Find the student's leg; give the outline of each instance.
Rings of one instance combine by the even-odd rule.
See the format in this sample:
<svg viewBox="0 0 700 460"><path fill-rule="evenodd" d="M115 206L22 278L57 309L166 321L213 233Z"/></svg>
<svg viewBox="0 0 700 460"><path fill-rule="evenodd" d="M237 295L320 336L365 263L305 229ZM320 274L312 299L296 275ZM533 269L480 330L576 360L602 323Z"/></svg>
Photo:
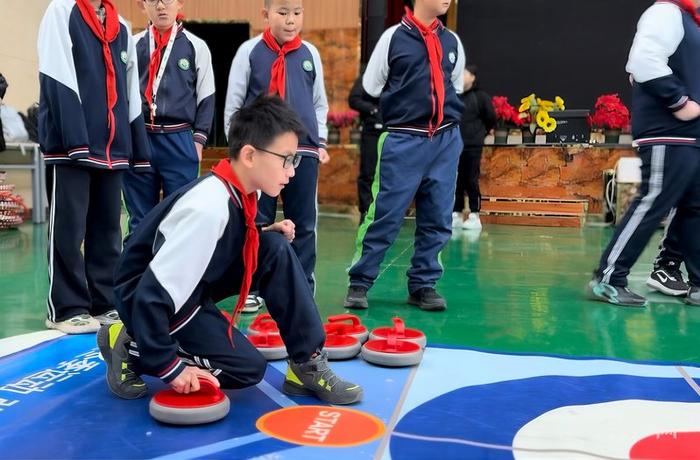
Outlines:
<svg viewBox="0 0 700 460"><path fill-rule="evenodd" d="M480 168L482 152L482 146L466 148L462 155L466 157L466 163L465 167L466 171L466 182L465 186L468 197L469 205L469 211L472 213L479 213L481 209L481 197L479 180L481 172Z"/></svg>
<svg viewBox="0 0 700 460"><path fill-rule="evenodd" d="M269 313L277 323L291 359L296 362L306 362L312 354L321 349L325 340L325 334L312 292L303 269L294 249L281 234L274 232L261 234L258 264L258 269L255 275L255 284L259 287L261 296L265 299Z"/></svg>
<svg viewBox="0 0 700 460"><path fill-rule="evenodd" d="M47 167L51 177L50 202L50 212L48 234L48 256L49 288L47 300L48 317L49 321L57 323L82 314L89 314L91 302L86 281L85 264L81 250L81 246L85 237L90 185L90 170L77 166L55 165Z"/></svg>
<svg viewBox="0 0 700 460"><path fill-rule="evenodd" d="M700 237L698 237L698 229L700 229L700 158L696 153L695 160L695 167L691 168L691 161L686 162L687 172L692 178L679 204L677 218L679 222L678 231L680 246L684 259L689 278L689 283L695 293L693 301L696 306L700 300L700 295L696 292L700 286Z"/></svg>
<svg viewBox="0 0 700 460"><path fill-rule="evenodd" d="M129 233L131 233L150 210L157 205L160 199L160 192L162 179L159 171L162 163L166 160L162 155L160 138L161 134L153 133L149 133L148 138L152 153L151 162L151 171L147 172L130 169L125 172L122 185L124 200L129 217Z"/></svg>
<svg viewBox="0 0 700 460"><path fill-rule="evenodd" d="M462 213L465 209L465 194L467 190L467 180L469 176L467 151L466 149L461 153L458 165L458 170L455 193L455 200L453 208L453 212Z"/></svg>
<svg viewBox="0 0 700 460"><path fill-rule="evenodd" d="M238 329L232 328L232 345L228 337L229 324L211 300L205 300L200 311L182 328L173 334L181 349L178 353L183 360L188 364L209 370L219 381L222 388L231 389L243 388L254 385L261 381L264 375L267 363L263 357Z"/></svg>
<svg viewBox="0 0 700 460"><path fill-rule="evenodd" d="M663 237L659 247L660 251L654 262L654 267L666 267L670 266L679 267L683 261L683 254L681 253L679 236L680 228L680 224L677 218L677 209L673 208L669 214Z"/></svg>
<svg viewBox="0 0 700 460"><path fill-rule="evenodd" d="M316 231L318 214L317 197L317 190L319 166L319 162L316 158L304 157L295 172L295 176L291 179L289 183L282 191L283 208L285 218L292 220L295 225L295 238L292 244L302 266L312 293L315 289L314 271L316 260L316 241L317 235Z"/></svg>
<svg viewBox="0 0 700 460"><path fill-rule="evenodd" d="M380 138L378 152L378 166L373 185L373 200L365 220L358 231L356 242L356 251L349 273L350 286L370 288L379 274L379 269L387 249L394 241L402 225L406 211L418 188L425 168L424 152L417 150L428 138L400 133L385 133ZM451 210L454 193L454 183L448 200L443 197L443 201L449 204ZM456 175L455 166L453 170L453 181Z"/></svg>
<svg viewBox="0 0 700 460"><path fill-rule="evenodd" d="M361 140L360 151L360 160L359 173L357 182L359 205L358 207L361 215L366 215L372 200L372 193L371 188L376 169L377 159L377 147L379 136L377 133L363 131Z"/></svg>
<svg viewBox="0 0 700 460"><path fill-rule="evenodd" d="M407 272L409 293L413 293L422 288L432 288L442 276L443 269L439 261L439 254L451 237L451 213L454 205L450 200L455 194L456 172L462 146L459 129L454 129L437 135L431 140L425 139L419 152L423 157L427 167L416 195L416 224L414 254L411 261L411 266Z"/></svg>
<svg viewBox="0 0 700 460"><path fill-rule="evenodd" d="M193 136L191 131L182 131L180 132L157 135L161 146L161 155L167 156L167 161L162 161L159 166L159 171L162 178L163 186L163 198L165 198L182 187L197 179L199 172L199 161L194 144Z"/></svg>
<svg viewBox="0 0 700 460"><path fill-rule="evenodd" d="M89 191L90 195L90 201L87 214L87 223L84 246L84 253L87 284L92 301L90 313L94 316L100 315L115 308L114 293L114 272L122 247L121 222L121 196L123 171L114 171L96 169L90 172L91 178Z"/></svg>
<svg viewBox="0 0 700 460"><path fill-rule="evenodd" d="M690 180L685 163L698 153L688 147L653 146L640 149L639 155L642 160L642 183L639 196L633 201L621 223L617 228L612 239L603 253L596 274L604 284L620 287L626 287L629 272L663 218L678 202Z"/></svg>

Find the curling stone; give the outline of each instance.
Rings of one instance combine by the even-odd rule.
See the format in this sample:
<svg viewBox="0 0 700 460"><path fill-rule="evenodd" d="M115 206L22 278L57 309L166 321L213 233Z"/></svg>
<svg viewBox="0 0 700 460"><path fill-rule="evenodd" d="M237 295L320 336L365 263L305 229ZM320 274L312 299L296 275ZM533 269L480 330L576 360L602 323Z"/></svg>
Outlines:
<svg viewBox="0 0 700 460"><path fill-rule="evenodd" d="M340 332L344 330L344 325L335 323L333 324L326 325L326 338L324 346L324 350L327 351L329 360L344 360L354 358L360 353L361 345L360 341L356 337L349 335L345 335Z"/></svg>
<svg viewBox="0 0 700 460"><path fill-rule="evenodd" d="M366 327L361 324L360 320L356 315L348 314L339 314L341 315L329 316L328 319L328 323L323 324L327 334L330 334L329 330L336 325L341 326L336 333L338 335L347 335L352 336L358 339L361 344L367 341L369 337L369 333Z"/></svg>
<svg viewBox="0 0 700 460"><path fill-rule="evenodd" d="M398 316L391 319L394 323L394 327L383 327L377 328L371 331L369 339L371 340L382 339L387 339L392 334L394 334L398 340L413 342L417 344L424 349L427 343L427 339L424 333L416 329L406 328L404 322Z"/></svg>
<svg viewBox="0 0 700 460"><path fill-rule="evenodd" d="M417 343L400 340L393 333L385 339L369 339L363 346L361 352L361 357L366 361L372 364L389 367L403 367L416 365L422 360L423 354L423 349Z"/></svg>
<svg viewBox="0 0 700 460"><path fill-rule="evenodd" d="M250 325L248 329L248 336L250 336L265 333L270 334L274 334L279 335L279 330L276 323L268 313L264 313L257 316Z"/></svg>
<svg viewBox="0 0 700 460"><path fill-rule="evenodd" d="M199 378L200 390L189 394L178 393L172 389L167 389L160 391L154 395L149 404L149 412L152 417L163 423L177 425L195 425L209 423L222 419L229 413L230 405L229 398L208 379Z"/></svg>
<svg viewBox="0 0 700 460"><path fill-rule="evenodd" d="M247 338L263 356L268 361L280 360L286 358L288 354L284 343L279 335L277 334L260 333L260 334L249 335Z"/></svg>

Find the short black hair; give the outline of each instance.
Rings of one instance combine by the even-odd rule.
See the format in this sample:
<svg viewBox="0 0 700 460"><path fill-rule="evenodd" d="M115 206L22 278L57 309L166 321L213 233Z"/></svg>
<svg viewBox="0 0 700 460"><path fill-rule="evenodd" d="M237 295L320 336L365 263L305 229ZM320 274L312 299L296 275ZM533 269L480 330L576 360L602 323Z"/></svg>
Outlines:
<svg viewBox="0 0 700 460"><path fill-rule="evenodd" d="M414 0L404 0L404 5L411 9L412 11L414 8Z"/></svg>
<svg viewBox="0 0 700 460"><path fill-rule="evenodd" d="M300 137L306 133L304 126L295 112L281 99L277 96L264 95L256 98L253 102L237 111L231 118L229 133L229 158L237 159L242 148L246 145L251 145L261 148L267 148L277 136L287 133L293 133Z"/></svg>

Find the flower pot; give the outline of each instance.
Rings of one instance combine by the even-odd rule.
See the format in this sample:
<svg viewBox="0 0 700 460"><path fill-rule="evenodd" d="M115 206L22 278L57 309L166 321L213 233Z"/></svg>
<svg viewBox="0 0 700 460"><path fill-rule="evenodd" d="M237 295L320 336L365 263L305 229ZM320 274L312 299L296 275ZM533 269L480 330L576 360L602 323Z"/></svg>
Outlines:
<svg viewBox="0 0 700 460"><path fill-rule="evenodd" d="M340 143L340 132L338 128L334 127L329 127L328 137L327 142L327 144L332 145L336 145Z"/></svg>
<svg viewBox="0 0 700 460"><path fill-rule="evenodd" d="M362 131L358 128L352 128L350 131L350 144L359 145L361 141L361 137Z"/></svg>
<svg viewBox="0 0 700 460"><path fill-rule="evenodd" d="M621 131L620 129L606 129L605 132L605 143L608 144L618 144L619 142L620 135Z"/></svg>
<svg viewBox="0 0 700 460"><path fill-rule="evenodd" d="M508 129L504 128L497 128L494 132L494 144L499 145L506 145L508 140L508 133L509 133Z"/></svg>
<svg viewBox="0 0 700 460"><path fill-rule="evenodd" d="M522 129L522 142L523 144L530 143L534 143L535 141L535 136L533 132L528 128L524 128L526 129Z"/></svg>

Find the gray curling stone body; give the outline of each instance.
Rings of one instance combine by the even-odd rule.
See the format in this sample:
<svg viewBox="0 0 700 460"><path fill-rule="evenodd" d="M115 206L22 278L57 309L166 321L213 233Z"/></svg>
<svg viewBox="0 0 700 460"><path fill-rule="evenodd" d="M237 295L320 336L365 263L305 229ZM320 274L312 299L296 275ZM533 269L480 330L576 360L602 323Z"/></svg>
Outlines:
<svg viewBox="0 0 700 460"><path fill-rule="evenodd" d="M158 404L153 397L149 404L149 413L155 419L163 423L175 425L193 425L204 424L214 422L222 419L228 415L230 408L230 402L228 397L224 395L224 399L217 403L207 406L192 408L177 408Z"/></svg>

